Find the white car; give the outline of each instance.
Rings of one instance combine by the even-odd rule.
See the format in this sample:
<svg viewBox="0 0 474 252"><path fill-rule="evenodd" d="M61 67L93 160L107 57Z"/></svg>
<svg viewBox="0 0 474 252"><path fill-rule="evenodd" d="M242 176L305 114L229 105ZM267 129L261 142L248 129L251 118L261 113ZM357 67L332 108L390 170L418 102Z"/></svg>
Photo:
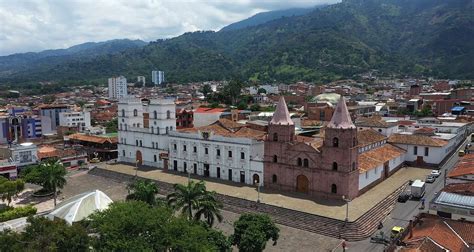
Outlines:
<svg viewBox="0 0 474 252"><path fill-rule="evenodd" d="M436 170L432 170L430 174L431 175L435 177L439 177L441 173L440 171Z"/></svg>

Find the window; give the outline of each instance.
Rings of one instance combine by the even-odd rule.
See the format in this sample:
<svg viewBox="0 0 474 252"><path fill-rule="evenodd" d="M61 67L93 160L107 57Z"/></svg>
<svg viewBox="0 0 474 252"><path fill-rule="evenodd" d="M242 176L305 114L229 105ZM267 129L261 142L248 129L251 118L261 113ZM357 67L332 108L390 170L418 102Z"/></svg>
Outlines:
<svg viewBox="0 0 474 252"><path fill-rule="evenodd" d="M169 127L166 127L166 133L167 135L169 131Z"/></svg>
<svg viewBox="0 0 474 252"><path fill-rule="evenodd" d="M357 144L357 141L355 137L353 139L353 146L354 148Z"/></svg>
<svg viewBox="0 0 474 252"><path fill-rule="evenodd" d="M154 128L155 127L151 126L151 133L154 134Z"/></svg>
<svg viewBox="0 0 474 252"><path fill-rule="evenodd" d="M208 148L205 148L205 154L208 155L209 153L208 152Z"/></svg>
<svg viewBox="0 0 474 252"><path fill-rule="evenodd" d="M154 118L155 119L157 119L157 111L155 111L153 112Z"/></svg>
<svg viewBox="0 0 474 252"><path fill-rule="evenodd" d="M232 156L232 151L228 151L228 157L231 158Z"/></svg>
<svg viewBox="0 0 474 252"><path fill-rule="evenodd" d="M272 183L277 183L277 175L273 174L272 177Z"/></svg>
<svg viewBox="0 0 474 252"><path fill-rule="evenodd" d="M274 155L273 158L273 162L275 163L279 162L278 161L277 155Z"/></svg>
<svg viewBox="0 0 474 252"><path fill-rule="evenodd" d="M217 149L216 151L216 155L219 156L221 155L220 149Z"/></svg>
<svg viewBox="0 0 474 252"><path fill-rule="evenodd" d="M185 162L183 162L183 170L186 174L187 172L187 163Z"/></svg>
<svg viewBox="0 0 474 252"><path fill-rule="evenodd" d="M335 137L333 139L333 147L338 147L338 139L339 138Z"/></svg>
<svg viewBox="0 0 474 252"><path fill-rule="evenodd" d="M195 162L193 165L193 170L194 174L197 174L197 165Z"/></svg>
<svg viewBox="0 0 474 252"><path fill-rule="evenodd" d="M297 164L298 166L302 166L302 159L300 158L297 159Z"/></svg>
<svg viewBox="0 0 474 252"><path fill-rule="evenodd" d="M177 144L174 144L173 147L174 150L177 150Z"/></svg>
<svg viewBox="0 0 474 252"><path fill-rule="evenodd" d="M352 164L352 171L356 170L356 164L354 161Z"/></svg>
<svg viewBox="0 0 474 252"><path fill-rule="evenodd" d="M160 129L161 128L157 127L157 132L158 136L160 133Z"/></svg>
<svg viewBox="0 0 474 252"><path fill-rule="evenodd" d="M155 148L155 144L156 143L152 142L152 148Z"/></svg>
<svg viewBox="0 0 474 252"><path fill-rule="evenodd" d="M171 112L169 110L166 112L167 118L168 119L172 118L171 117Z"/></svg>
<svg viewBox="0 0 474 252"><path fill-rule="evenodd" d="M196 153L197 151L197 147L195 146L193 146L193 152Z"/></svg>
<svg viewBox="0 0 474 252"><path fill-rule="evenodd" d="M140 140L140 147L142 147L142 140Z"/></svg>
<svg viewBox="0 0 474 252"><path fill-rule="evenodd" d="M429 155L429 147L425 147L425 151L424 155L427 156Z"/></svg>
<svg viewBox="0 0 474 252"><path fill-rule="evenodd" d="M415 155L417 155L417 146L414 146L413 153Z"/></svg>
<svg viewBox="0 0 474 252"><path fill-rule="evenodd" d="M125 110L123 108L121 111L122 117L125 117Z"/></svg>
<svg viewBox="0 0 474 252"><path fill-rule="evenodd" d="M308 159L305 158L303 161L303 163L304 167L308 167L309 166L309 162Z"/></svg>
<svg viewBox="0 0 474 252"><path fill-rule="evenodd" d="M138 116L138 112L137 109L134 109L133 114L135 117Z"/></svg>
<svg viewBox="0 0 474 252"><path fill-rule="evenodd" d="M158 156L154 155L154 162L157 162L157 157Z"/></svg>
<svg viewBox="0 0 474 252"><path fill-rule="evenodd" d="M378 132L381 133L382 131L382 129L378 129Z"/></svg>
<svg viewBox="0 0 474 252"><path fill-rule="evenodd" d="M279 134L275 133L273 135L273 141L278 141L278 135Z"/></svg>
<svg viewBox="0 0 474 252"><path fill-rule="evenodd" d="M136 140L136 146L140 145L139 144L138 140Z"/></svg>
<svg viewBox="0 0 474 252"><path fill-rule="evenodd" d="M241 159L245 159L245 153L243 152L241 152Z"/></svg>
<svg viewBox="0 0 474 252"><path fill-rule="evenodd" d="M332 170L335 171L337 171L338 170L338 166L337 162L333 162L332 166Z"/></svg>
<svg viewBox="0 0 474 252"><path fill-rule="evenodd" d="M331 187L331 193L336 194L337 194L337 186L334 184L332 184Z"/></svg>
<svg viewBox="0 0 474 252"><path fill-rule="evenodd" d="M122 150L122 156L125 157L126 155L125 150Z"/></svg>
<svg viewBox="0 0 474 252"><path fill-rule="evenodd" d="M186 152L187 150L187 146L185 145L183 145L183 151Z"/></svg>

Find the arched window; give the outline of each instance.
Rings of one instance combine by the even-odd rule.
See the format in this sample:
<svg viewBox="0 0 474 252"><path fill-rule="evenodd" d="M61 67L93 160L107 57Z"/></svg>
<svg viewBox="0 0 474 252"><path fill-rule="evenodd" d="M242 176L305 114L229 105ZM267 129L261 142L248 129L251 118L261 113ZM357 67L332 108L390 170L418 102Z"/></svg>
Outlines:
<svg viewBox="0 0 474 252"><path fill-rule="evenodd" d="M278 161L277 155L274 155L273 158L273 162L275 163L279 162Z"/></svg>
<svg viewBox="0 0 474 252"><path fill-rule="evenodd" d="M160 133L160 129L161 128L157 127L157 132L158 136Z"/></svg>
<svg viewBox="0 0 474 252"><path fill-rule="evenodd" d="M357 141L355 137L353 139L353 146L354 148L357 144Z"/></svg>
<svg viewBox="0 0 474 252"><path fill-rule="evenodd" d="M338 139L339 138L335 137L333 139L333 147L338 147L339 143L338 144Z"/></svg>
<svg viewBox="0 0 474 252"><path fill-rule="evenodd" d="M154 128L155 127L151 126L151 133L154 134Z"/></svg>
<svg viewBox="0 0 474 252"><path fill-rule="evenodd" d="M334 184L332 184L331 187L331 193L336 194L337 194L337 186Z"/></svg>
<svg viewBox="0 0 474 252"><path fill-rule="evenodd" d="M166 127L166 133L167 135L169 131L169 127Z"/></svg>
<svg viewBox="0 0 474 252"><path fill-rule="evenodd" d="M169 110L165 113L167 114L167 119L170 119L171 117L171 112Z"/></svg>
<svg viewBox="0 0 474 252"><path fill-rule="evenodd" d="M138 112L137 109L134 109L133 114L135 117L138 116Z"/></svg>
<svg viewBox="0 0 474 252"><path fill-rule="evenodd" d="M154 116L154 119L157 119L157 111L155 111L153 112Z"/></svg>
<svg viewBox="0 0 474 252"><path fill-rule="evenodd" d="M306 157L303 161L303 165L304 167L308 167L309 165L309 161Z"/></svg>
<svg viewBox="0 0 474 252"><path fill-rule="evenodd" d="M352 164L352 171L356 170L356 164L354 161Z"/></svg>
<svg viewBox="0 0 474 252"><path fill-rule="evenodd" d="M274 174L272 176L272 183L277 183L277 176L278 175Z"/></svg>
<svg viewBox="0 0 474 252"><path fill-rule="evenodd" d="M278 134L277 133L273 133L273 141L278 141Z"/></svg>
<svg viewBox="0 0 474 252"><path fill-rule="evenodd" d="M298 166L302 166L302 159L300 158L297 159L297 164Z"/></svg>
<svg viewBox="0 0 474 252"><path fill-rule="evenodd" d="M338 166L337 162L333 162L332 166L332 170L335 171L337 171L338 170Z"/></svg>
<svg viewBox="0 0 474 252"><path fill-rule="evenodd" d="M170 131L174 130L173 129L173 126L170 126Z"/></svg>
<svg viewBox="0 0 474 252"><path fill-rule="evenodd" d="M125 117L125 110L123 109L121 110L122 116L123 117Z"/></svg>
<svg viewBox="0 0 474 252"><path fill-rule="evenodd" d="M125 157L126 155L125 150L122 150L122 156Z"/></svg>

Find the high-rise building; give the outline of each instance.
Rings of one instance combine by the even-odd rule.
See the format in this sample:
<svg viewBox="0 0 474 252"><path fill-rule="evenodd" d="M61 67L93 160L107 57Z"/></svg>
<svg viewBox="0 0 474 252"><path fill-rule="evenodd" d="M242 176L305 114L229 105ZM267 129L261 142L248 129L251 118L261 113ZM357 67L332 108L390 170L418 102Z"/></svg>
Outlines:
<svg viewBox="0 0 474 252"><path fill-rule="evenodd" d="M141 82L143 85L144 88L146 84L146 81L145 76L137 76L137 82Z"/></svg>
<svg viewBox="0 0 474 252"><path fill-rule="evenodd" d="M118 77L113 77L108 79L108 86L109 98L114 99L118 99L123 98L127 96L127 80L124 76L120 76Z"/></svg>
<svg viewBox="0 0 474 252"><path fill-rule="evenodd" d="M165 80L164 71L159 71L155 70L153 71L152 72L152 81L155 85L159 85L165 82Z"/></svg>

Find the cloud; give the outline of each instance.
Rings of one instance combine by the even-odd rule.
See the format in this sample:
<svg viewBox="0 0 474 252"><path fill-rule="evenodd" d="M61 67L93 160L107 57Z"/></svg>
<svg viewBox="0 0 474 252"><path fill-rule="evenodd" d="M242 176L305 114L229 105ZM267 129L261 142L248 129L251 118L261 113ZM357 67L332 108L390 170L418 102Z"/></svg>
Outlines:
<svg viewBox="0 0 474 252"><path fill-rule="evenodd" d="M121 38L140 39L147 41L177 36L185 32L200 30L217 30L228 24L244 19L259 12L296 7L309 7L324 3L335 3L339 0L294 0L290 1L274 0L133 0L0 0L0 55L32 51L39 51L47 49L64 48L78 44L91 41L95 42Z"/></svg>

